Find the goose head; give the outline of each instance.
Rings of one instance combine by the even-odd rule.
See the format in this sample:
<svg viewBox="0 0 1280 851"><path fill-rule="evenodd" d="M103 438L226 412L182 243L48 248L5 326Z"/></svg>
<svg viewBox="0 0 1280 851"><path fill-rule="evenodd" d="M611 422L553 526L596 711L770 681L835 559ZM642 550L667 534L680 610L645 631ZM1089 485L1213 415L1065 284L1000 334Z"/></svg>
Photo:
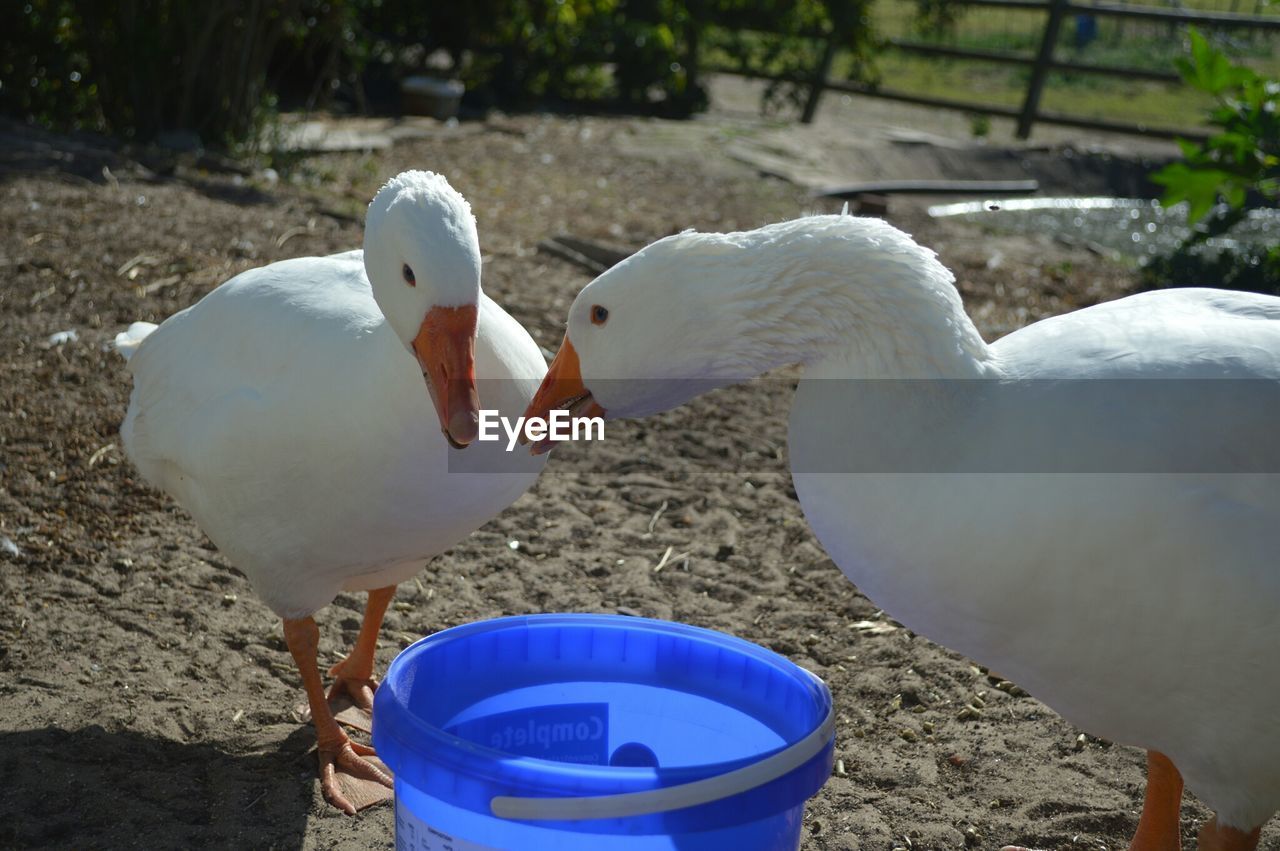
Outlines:
<svg viewBox="0 0 1280 851"><path fill-rule="evenodd" d="M466 200L440 175L422 171L407 171L390 180L376 195L369 207L364 238L364 261L373 296L391 328L419 364L445 436L454 448L463 448L477 438L479 403L475 384L474 351L480 293L481 265L476 223Z"/></svg>
<svg viewBox="0 0 1280 851"><path fill-rule="evenodd" d="M565 336L544 380L529 407L527 416L546 417L551 410L568 410L571 415L610 418L644 416L673 408L711 387L707 383L720 336L729 332L726 323L717 319L715 286L691 286L700 274L691 270L688 263L694 255L688 238L705 235L685 234L654 243L596 278L579 293L569 311ZM546 441L535 446L534 452L544 451L552 445Z"/></svg>
<svg viewBox="0 0 1280 851"><path fill-rule="evenodd" d="M840 359L842 374L851 377L914 377L967 376L979 370L988 355L985 344L965 314L951 274L930 251L882 220L841 215L822 215L796 219L743 232L719 234L688 231L659 240L600 275L579 293L570 308L564 340L525 416L547 418L552 410L568 410L572 416L639 417L670 410L711 389L750 379L778 366ZM552 442L544 440L532 447L535 453L548 450Z"/></svg>
<svg viewBox="0 0 1280 851"><path fill-rule="evenodd" d="M574 417L602 417L608 419L646 416L674 408L710 389L753 377L763 370L752 371L733 354L743 347L739 334L750 301L741 288L741 276L759 276L761 255L749 234L710 234L688 231L655 242L603 273L581 290L571 306L563 342L525 416L547 418L552 410L566 410ZM546 451L554 444L548 438L533 445L535 455Z"/></svg>

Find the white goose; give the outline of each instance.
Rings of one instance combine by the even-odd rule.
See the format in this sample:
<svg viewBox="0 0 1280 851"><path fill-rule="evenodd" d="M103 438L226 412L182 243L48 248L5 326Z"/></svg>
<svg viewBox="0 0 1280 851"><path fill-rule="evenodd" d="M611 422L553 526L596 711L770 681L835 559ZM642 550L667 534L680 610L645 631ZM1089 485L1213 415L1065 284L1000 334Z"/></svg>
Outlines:
<svg viewBox="0 0 1280 851"><path fill-rule="evenodd" d="M873 601L908 627L1002 672L1086 731L1148 750L1149 781L1133 850L1177 850L1183 783L1217 813L1200 833L1200 848L1236 851L1256 847L1261 826L1280 806L1280 478L1272 473L1280 380L1280 299L1218 290L1172 290L1135 296L1036 323L988 346L965 313L950 272L906 235L880 220L820 215L730 235L684 232L651 245L587 285L571 306L564 343L527 415L563 408L610 417L640 416L675 407L701 392L789 364L805 365L790 417L789 446L796 489L806 517L834 561ZM1063 379L1238 378L1252 382L1065 381Z"/></svg>
<svg viewBox="0 0 1280 851"><path fill-rule="evenodd" d="M353 651L330 672L337 678L330 699L345 692L359 708L371 708L376 637L396 585L503 510L533 484L541 460L503 451L501 442L487 442L459 452L477 436L477 379L487 407L515 415L527 404L547 364L528 332L482 292L480 255L474 219L467 203L439 174L407 172L386 183L369 206L363 251L287 260L244 272L161 324L136 323L115 340L133 374L134 386L122 433L125 449L145 478L178 501L283 620L286 640L301 674L318 737L322 789L327 800L349 813L384 796L391 779L337 725L324 693L316 659L318 629L311 615L343 591L370 591L364 620Z"/></svg>

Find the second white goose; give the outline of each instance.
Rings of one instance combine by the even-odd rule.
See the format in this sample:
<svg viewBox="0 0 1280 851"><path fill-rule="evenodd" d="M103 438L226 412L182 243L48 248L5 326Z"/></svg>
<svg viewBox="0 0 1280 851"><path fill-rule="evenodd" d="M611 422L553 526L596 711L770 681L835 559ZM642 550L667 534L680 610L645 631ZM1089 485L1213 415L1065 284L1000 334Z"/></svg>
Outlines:
<svg viewBox="0 0 1280 851"><path fill-rule="evenodd" d="M796 489L806 517L834 561L875 603L913 630L1001 671L1082 729L1148 751L1149 782L1134 851L1177 851L1182 783L1218 813L1200 833L1200 849L1239 851L1257 846L1261 826L1280 806L1280 478L1271 451L1280 404L1280 298L1213 290L1172 290L1139 295L1036 323L988 346L965 312L949 271L926 249L881 220L819 215L732 235L687 232L661 240L598 277L572 303L564 343L527 414L538 417L562 406L612 417L642 416L675 407L703 391L789 364L805 365L790 416L789 450Z"/></svg>

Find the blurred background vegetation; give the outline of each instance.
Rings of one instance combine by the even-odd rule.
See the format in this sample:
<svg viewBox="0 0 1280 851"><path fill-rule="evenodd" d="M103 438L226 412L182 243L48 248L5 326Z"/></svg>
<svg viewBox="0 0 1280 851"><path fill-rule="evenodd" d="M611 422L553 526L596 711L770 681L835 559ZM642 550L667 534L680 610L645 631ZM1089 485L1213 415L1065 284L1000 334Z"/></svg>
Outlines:
<svg viewBox="0 0 1280 851"><path fill-rule="evenodd" d="M231 149L253 141L274 112L324 107L393 112L400 78L430 69L465 82L470 106L588 105L679 116L704 108L707 100L690 59L699 49L717 49L743 67L771 67L799 73L813 64L813 47L801 34L837 33L850 56L867 56L871 46L865 0L473 0L467 3L437 3L414 0L226 0L211 4L176 0L130 0L91 4L59 0L21 0L0 4L0 111L50 128L94 130L141 142L179 131L197 134L204 144ZM752 23L772 31L769 38L739 39L732 33Z"/></svg>
<svg viewBox="0 0 1280 851"><path fill-rule="evenodd" d="M197 135L205 146L233 150L254 142L275 112L329 108L386 113L398 109L398 82L410 74L427 72L460 79L467 85L467 107L615 109L676 117L693 114L707 105L698 65L783 77L766 90L766 105L801 101L830 41L835 48L829 75L935 97L977 96L992 105L1017 106L1025 94L1029 67L915 54L894 46L901 42L1035 54L1045 22L1042 10L969 7L949 0L473 0L464 4L414 0L224 0L214 3L150 0L87 3L68 0L11 0L0 5L0 112L56 129L92 129L137 142L180 131ZM1117 118L1163 126L1195 126L1214 104L1210 94L1172 83L1054 72L1044 95L1044 108L1088 117ZM1057 56L1094 64L1169 71L1188 46L1186 27L1081 14L1061 31ZM1242 30L1212 34L1217 44L1267 77L1280 77L1280 46L1276 37ZM1213 11L1280 13L1275 0L1147 0L1152 4ZM973 131L980 136L987 123L977 116Z"/></svg>

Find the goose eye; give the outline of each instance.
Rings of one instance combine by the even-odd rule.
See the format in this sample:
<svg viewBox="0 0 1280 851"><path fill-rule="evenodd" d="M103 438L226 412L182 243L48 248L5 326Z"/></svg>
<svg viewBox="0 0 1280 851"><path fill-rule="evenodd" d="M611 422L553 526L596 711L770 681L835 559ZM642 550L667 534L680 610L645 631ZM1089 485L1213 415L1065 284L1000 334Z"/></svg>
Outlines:
<svg viewBox="0 0 1280 851"><path fill-rule="evenodd" d="M600 326L604 325L610 315L608 309L600 305L594 305L591 310L590 318L593 324Z"/></svg>
<svg viewBox="0 0 1280 851"><path fill-rule="evenodd" d="M416 286L416 279L413 271L406 263L402 268L402 274L405 281L409 286Z"/></svg>

